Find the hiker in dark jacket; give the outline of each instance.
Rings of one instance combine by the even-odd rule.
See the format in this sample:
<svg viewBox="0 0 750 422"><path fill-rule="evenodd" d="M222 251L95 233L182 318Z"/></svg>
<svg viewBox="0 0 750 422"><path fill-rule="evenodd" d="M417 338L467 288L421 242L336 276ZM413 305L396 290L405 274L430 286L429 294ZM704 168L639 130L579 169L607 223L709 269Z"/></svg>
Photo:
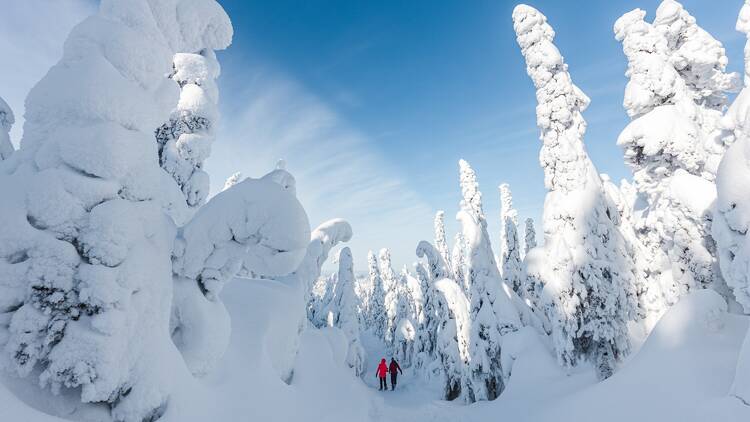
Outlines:
<svg viewBox="0 0 750 422"><path fill-rule="evenodd" d="M399 365L396 361L395 358L392 358L389 367L389 371L391 375L391 389L394 390L397 383L397 379L398 373L402 373L402 371Z"/></svg>

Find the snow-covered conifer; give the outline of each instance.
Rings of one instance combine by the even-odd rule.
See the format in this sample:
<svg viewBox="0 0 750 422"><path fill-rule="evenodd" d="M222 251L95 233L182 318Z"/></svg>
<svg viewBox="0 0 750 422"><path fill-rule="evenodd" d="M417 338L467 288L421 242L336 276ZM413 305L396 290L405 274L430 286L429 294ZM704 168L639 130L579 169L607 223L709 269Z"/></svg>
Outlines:
<svg viewBox="0 0 750 422"><path fill-rule="evenodd" d="M672 0L663 0L656 11L653 27L664 36L669 54L669 61L684 82L691 99L700 106L702 117L700 125L715 125L720 117L727 103L727 93L738 91L739 79L737 73L727 73L726 68L728 61L722 44L697 24L696 20L679 2ZM705 131L711 132L715 126ZM705 111L713 111L710 115Z"/></svg>
<svg viewBox="0 0 750 422"><path fill-rule="evenodd" d="M9 133L15 121L13 112L6 102L0 96L0 161L8 158L13 153L14 149L9 137Z"/></svg>
<svg viewBox="0 0 750 422"><path fill-rule="evenodd" d="M601 173L603 187L609 199L616 207L619 217L619 231L625 241L624 245L627 253L634 265L634 286L637 299L637 315L644 323L645 330L650 331L663 314L667 308L661 285L657 279L660 269L651 267L654 262L647 254L647 250L638 235L636 229L635 215L633 215L634 205L637 195L635 188L624 179L619 187L612 182L608 175Z"/></svg>
<svg viewBox="0 0 750 422"><path fill-rule="evenodd" d="M242 180L242 173L240 172L235 172L235 173L230 176L230 177L226 179L225 183L222 189L222 191L226 190L233 186Z"/></svg>
<svg viewBox="0 0 750 422"><path fill-rule="evenodd" d="M603 189L601 180L585 150L583 140L586 124L581 113L590 101L572 82L561 54L553 43L554 32L540 12L530 6L520 5L513 10L513 20L518 42L527 65L527 71L536 89L537 105L537 123L541 131L542 150L540 156L548 192L544 206L545 264L549 269L544 275L543 307L551 324L553 345L559 361L565 367L574 366L584 359L592 362L600 379L609 377L615 369L616 362L630 351L627 322L635 317L635 298L632 262L628 258L622 237L618 230L619 215Z"/></svg>
<svg viewBox="0 0 750 422"><path fill-rule="evenodd" d="M509 294L511 290L502 280L491 247L479 189L475 173L466 161L460 159L460 183L463 198L457 218L461 223L463 236L466 242L466 272L465 276L468 280L471 324L469 371L471 375L470 390L465 392L469 401L492 400L498 397L504 388L503 372L501 362L502 335L520 328L520 318Z"/></svg>
<svg viewBox="0 0 750 422"><path fill-rule="evenodd" d="M420 241L416 250L416 255L420 258L427 257L428 273L431 280L437 280L450 277L450 275L445 262L440 251L435 248L432 244L426 241Z"/></svg>
<svg viewBox="0 0 750 422"><path fill-rule="evenodd" d="M434 294L434 283L436 280L431 279L426 268L421 263L415 263L416 276L420 286L420 290L422 294L421 303L421 309L418 314L417 321L417 339L415 345L415 364L417 368L428 368L434 360L437 328L437 321L435 313Z"/></svg>
<svg viewBox="0 0 750 422"><path fill-rule="evenodd" d="M468 370L470 355L470 304L465 295L462 287L450 279L434 281L436 326L436 345L435 349L437 369L441 376L443 383L443 399L452 400L462 397L464 401L469 402L473 401L469 394L471 390L471 380Z"/></svg>
<svg viewBox="0 0 750 422"><path fill-rule="evenodd" d="M386 292L376 256L372 251L368 251L368 275L369 281L372 285L372 294L369 309L369 326L373 328L376 336L380 338L384 338L387 331L387 317L385 307L385 300Z"/></svg>
<svg viewBox="0 0 750 422"><path fill-rule="evenodd" d="M451 268L453 272L451 278L463 289L465 294L468 294L469 287L468 286L468 280L466 276L466 242L463 233L459 232L455 235L453 248L451 254Z"/></svg>
<svg viewBox="0 0 750 422"><path fill-rule="evenodd" d="M398 277L393 269L391 261L390 249L384 248L380 250L378 258L379 270L383 285L384 295L385 327L384 325L384 339L387 349L392 352L398 320L399 282Z"/></svg>
<svg viewBox="0 0 750 422"><path fill-rule="evenodd" d="M417 337L416 302L409 284L411 277L405 267L398 277L396 287L397 303L396 307L395 328L393 344L393 353L402 366L406 368L411 366L415 351L415 344ZM417 292L420 296L422 292Z"/></svg>
<svg viewBox="0 0 750 422"><path fill-rule="evenodd" d="M628 61L628 81L623 104L633 121L622 131L617 143L624 149L626 163L632 168L634 185L641 199L634 226L646 253L649 284L659 283L667 304L673 304L684 294L692 289L713 286L722 291L724 283L718 270L714 241L711 236L711 207L716 195L714 184L716 169L727 145L726 134L719 129L719 120L726 103L726 93L735 90L738 77L725 71L727 61L722 45L697 25L695 19L676 1L664 0L659 7L653 24L644 21L645 11L637 9L623 15L614 25L615 37L621 41Z"/></svg>
<svg viewBox="0 0 750 422"><path fill-rule="evenodd" d="M155 135L158 147L160 165L174 180L182 192L186 204L189 209L194 209L204 203L209 194L209 176L202 168L205 160L210 154L215 128L218 122L218 89L215 82L220 72L220 67L213 50L203 49L199 51L179 53L173 57L173 71L170 77L180 86L180 99L168 120L156 130Z"/></svg>
<svg viewBox="0 0 750 422"><path fill-rule="evenodd" d="M442 258L446 269L450 273L452 273L451 264L451 253L446 239L445 224L444 220L445 216L445 212L441 210L436 213L434 221L435 239L435 247Z"/></svg>
<svg viewBox="0 0 750 422"><path fill-rule="evenodd" d="M366 357L365 351L361 343L359 335L360 330L357 309L358 300L355 292L353 262L351 252L347 246L339 250L338 261L339 266L336 289L336 293L331 308L335 313L333 324L344 332L348 341L348 347L346 361L349 366L355 370L355 375L359 376L364 373Z"/></svg>
<svg viewBox="0 0 750 422"><path fill-rule="evenodd" d="M534 225L534 222L532 218L527 218L525 221L525 227L524 250L524 259L529 251L537 246L536 233Z"/></svg>
<svg viewBox="0 0 750 422"><path fill-rule="evenodd" d="M503 279L507 285L513 289L519 296L523 297L523 293L521 275L522 270L521 253L521 248L518 237L518 231L517 212L513 207L511 190L509 185L505 183L499 187L501 198L501 209L502 237L503 243L500 267Z"/></svg>
<svg viewBox="0 0 750 422"><path fill-rule="evenodd" d="M745 47L745 87L737 97L727 113L724 123L736 140L728 150L720 164L716 179L717 197L715 208L716 217L713 223L713 236L716 240L721 270L728 286L732 289L735 298L743 307L746 313L750 311L750 191L746 188L750 182L750 2L746 1L740 12L736 26L737 30L744 33L748 38ZM748 399L749 392L744 391L744 398ZM750 344L750 340L745 339L746 346Z"/></svg>
<svg viewBox="0 0 750 422"><path fill-rule="evenodd" d="M156 420L166 408L182 358L169 337L172 274L171 251L176 230L163 211L166 196L153 133L178 102L179 86L163 76L169 73L176 53L227 48L232 36L231 23L221 7L211 0L161 2L151 1L124 2L104 0L98 12L75 27L65 43L62 58L31 91L26 99L25 128L16 168L0 182L3 205L0 209L4 229L0 231L0 256L13 258L3 266L1 280L12 274L14 289L1 283L2 321L9 321L6 335L2 335L2 365L21 376L39 377L40 385L57 393L65 387L66 392L111 411L113 419L120 421Z"/></svg>
<svg viewBox="0 0 750 422"><path fill-rule="evenodd" d="M229 317L219 296L224 285L234 277L244 265L256 274L268 277L287 275L299 267L306 255L310 236L308 218L297 198L277 184L264 179L247 179L218 194L198 210L190 222L181 229L176 240L172 269L175 277L172 316L170 325L173 339L191 371L198 376L209 372L222 356L228 344L230 332ZM302 301L304 284L300 283L299 294Z"/></svg>
<svg viewBox="0 0 750 422"><path fill-rule="evenodd" d="M336 218L327 221L321 224L311 233L310 240L307 246L305 256L298 268L290 275L278 279L292 284L300 283L305 292L309 292L314 282L320 277L322 267L327 260L330 252L335 246L342 242L347 242L352 239L353 233L351 225L346 221L340 218ZM277 169L271 172L277 174L285 171ZM290 277L294 281L289 281Z"/></svg>
<svg viewBox="0 0 750 422"><path fill-rule="evenodd" d="M319 277L314 283L307 302L307 317L313 327L321 328L327 326L326 322L329 305L333 299L333 295L337 278L337 273L333 273L327 277L323 276Z"/></svg>

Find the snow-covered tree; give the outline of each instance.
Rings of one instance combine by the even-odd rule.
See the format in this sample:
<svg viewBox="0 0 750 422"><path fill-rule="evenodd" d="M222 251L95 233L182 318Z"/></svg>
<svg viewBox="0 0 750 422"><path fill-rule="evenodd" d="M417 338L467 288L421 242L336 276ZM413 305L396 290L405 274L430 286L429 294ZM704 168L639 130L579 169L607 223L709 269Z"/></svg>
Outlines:
<svg viewBox="0 0 750 422"><path fill-rule="evenodd" d="M211 147L215 136L214 132L218 121L218 90L216 83L221 68L212 49L202 49L198 51L175 54L173 61L173 71L170 77L180 86L180 99L168 120L156 130L155 135L158 147L160 165L174 180L181 190L188 209L194 209L204 203L209 194L209 176L202 168L205 160L210 155Z"/></svg>
<svg viewBox="0 0 750 422"><path fill-rule="evenodd" d="M343 331L348 341L348 345L346 361L347 365L355 370L355 375L359 376L364 373L366 358L366 354L359 336L360 331L357 307L358 300L354 288L354 275L352 255L349 247L344 247L339 251L338 260L339 265L335 296L331 308L335 314L333 318L333 325Z"/></svg>
<svg viewBox="0 0 750 422"><path fill-rule="evenodd" d="M513 207L511 190L509 185L505 183L499 186L501 198L501 209L502 237L503 243L500 268L503 279L507 285L513 289L518 295L523 296L521 273L522 272L521 249L518 237L518 231L517 212Z"/></svg>
<svg viewBox="0 0 750 422"><path fill-rule="evenodd" d="M623 15L614 25L615 37L621 41L628 61L628 81L623 104L632 121L622 132L617 143L625 150L625 162L632 168L634 184L641 198L634 227L646 251L649 284L660 283L667 304L673 304L684 294L692 289L714 286L721 291L724 283L718 270L714 241L711 236L711 206L716 196L714 182L717 165L727 146L726 133L719 129L719 120L726 103L727 92L735 91L738 77L725 71L727 61L722 45L697 25L695 20L678 2L666 0L658 7L653 24L644 21L645 11L637 9Z"/></svg>
<svg viewBox="0 0 750 422"><path fill-rule="evenodd" d="M334 273L326 277L324 276L319 277L314 283L307 302L307 317L313 327L321 328L327 326L327 314L329 305L332 301L338 274Z"/></svg>
<svg viewBox="0 0 750 422"><path fill-rule="evenodd" d="M575 366L584 359L593 362L599 379L610 377L615 369L617 360L626 355L631 348L626 323L635 317L634 264L629 260L622 237L618 230L619 218L616 208L604 192L601 179L586 153L583 142L586 124L581 113L590 101L572 82L561 54L553 43L554 31L547 23L546 17L530 6L520 5L513 10L513 19L517 40L527 64L527 71L536 89L537 105L537 123L541 131L542 148L540 158L548 191L544 206L545 260L549 269L540 275L544 277L543 306L551 325L553 345L559 361L565 367Z"/></svg>
<svg viewBox="0 0 750 422"><path fill-rule="evenodd" d="M426 241L420 241L416 250L416 255L420 258L427 257L428 273L431 280L437 280L450 277L450 275L442 255L433 245Z"/></svg>
<svg viewBox="0 0 750 422"><path fill-rule="evenodd" d="M462 233L458 232L455 236L454 243L451 255L451 267L453 271L452 279L463 289L465 294L468 294L469 288L468 283L468 279L466 276L466 242Z"/></svg>
<svg viewBox="0 0 750 422"><path fill-rule="evenodd" d="M219 296L224 285L236 276L243 265L266 277L287 275L299 267L307 253L310 234L307 216L297 198L278 184L267 179L247 179L213 197L208 203L201 207L187 225L181 229L176 240L172 269L175 277L172 316L170 326L173 340L182 353L189 369L196 375L202 375L210 371L222 356L228 345L230 333L229 317ZM300 283L296 286L301 302L307 284Z"/></svg>
<svg viewBox="0 0 750 422"><path fill-rule="evenodd" d="M103 0L98 12L75 27L64 45L63 56L31 91L26 99L25 130L14 169L1 176L0 193L4 201L0 211L4 227L0 232L0 256L12 258L2 264L0 280L2 365L22 377L38 376L40 386L56 392L64 390L82 401L110 409L113 419L120 421L155 420L164 412L182 359L169 336L172 277L171 253L175 234L174 225L163 211L171 188L163 180L153 133L178 102L179 86L163 76L169 73L176 53L227 48L233 35L230 21L220 6L212 0L140 1L126 2Z"/></svg>
<svg viewBox="0 0 750 422"><path fill-rule="evenodd" d="M14 149L9 137L9 133L15 121L14 115L8 104L0 96L0 161L8 158L13 153Z"/></svg>
<svg viewBox="0 0 750 422"><path fill-rule="evenodd" d="M733 144L727 151L719 167L716 180L716 185L718 194L715 206L715 218L712 229L719 253L721 270L726 282L733 292L735 298L743 307L746 313L750 313L750 193L747 187L750 182L750 2L746 1L740 12L736 26L737 30L744 33L748 38L745 47L745 87L739 94L730 108L724 121L727 128L735 139ZM745 385L744 399L750 396ZM746 347L750 341L745 339Z"/></svg>
<svg viewBox="0 0 750 422"><path fill-rule="evenodd" d="M235 185L242 180L242 173L240 172L235 172L235 173L230 176L230 177L226 179L225 183L222 189L222 191L226 190L230 188Z"/></svg>
<svg viewBox="0 0 750 422"><path fill-rule="evenodd" d="M415 263L416 276L419 283L421 294L421 310L418 311L417 324L417 338L415 344L415 366L418 368L429 368L434 359L437 329L437 321L435 313L434 292L434 283L436 280L431 279L426 268L421 263Z"/></svg>
<svg viewBox="0 0 750 422"><path fill-rule="evenodd" d="M384 338L388 328L387 317L385 305L385 300L386 292L383 280L378 263L377 258L373 252L369 250L368 255L368 275L369 281L372 285L372 292L369 310L369 326L373 328L377 337Z"/></svg>
<svg viewBox="0 0 750 422"><path fill-rule="evenodd" d="M462 287L450 279L444 279L434 282L436 322L436 345L435 349L436 359L435 364L443 383L443 399L452 400L462 397L465 402L474 401L470 395L471 389L471 379L468 368L470 357L470 328L471 324L470 315L470 304L465 295Z"/></svg>
<svg viewBox="0 0 750 422"><path fill-rule="evenodd" d="M463 198L457 218L461 223L463 236L466 242L466 276L469 292L471 325L469 370L471 375L470 390L465 392L469 401L492 400L498 397L504 388L503 372L501 362L501 336L508 332L517 330L521 325L519 316L509 294L510 289L502 280L491 247L479 189L475 173L466 161L460 159L460 183Z"/></svg>
<svg viewBox="0 0 750 422"><path fill-rule="evenodd" d="M524 250L524 259L529 251L537 246L536 231L534 226L534 222L532 218L527 218L525 221L525 227Z"/></svg>
<svg viewBox="0 0 750 422"><path fill-rule="evenodd" d="M410 291L407 284L407 279L408 275L404 269L397 277L395 289L396 297L396 301L395 324L393 342L393 354L403 367L410 367L414 351L414 343L416 339L416 324L414 316L414 302Z"/></svg>
<svg viewBox="0 0 750 422"><path fill-rule="evenodd" d="M699 124L706 133L711 133L717 128L718 122L727 104L727 93L738 91L740 82L737 73L727 73L726 68L728 61L722 44L697 24L696 20L679 2L672 0L663 0L657 9L653 27L664 36L669 56L669 61L685 84L689 96L699 107L700 118ZM719 159L724 148L710 152L717 154ZM711 167L714 171L718 162L713 162Z"/></svg>
<svg viewBox="0 0 750 422"><path fill-rule="evenodd" d="M392 351L394 343L396 330L398 321L399 281L398 277L392 267L390 249L384 248L380 250L378 258L379 270L382 281L384 293L384 302L383 304L385 313L384 340L388 351Z"/></svg>
<svg viewBox="0 0 750 422"><path fill-rule="evenodd" d="M352 239L353 233L351 225L346 221L340 218L336 218L327 221L319 225L316 229L312 231L303 261L295 271L287 277L280 278L278 280L292 284L299 283L308 294L314 282L319 279L322 267L327 260L330 252L335 246L342 242L347 242ZM286 171L277 169L270 173L278 175ZM289 181L285 184L289 186Z"/></svg>
<svg viewBox="0 0 750 422"><path fill-rule="evenodd" d="M445 212L441 210L436 213L434 221L435 239L435 247L442 258L447 271L452 274L451 261L451 253L446 239L445 224L444 220L445 218Z"/></svg>
<svg viewBox="0 0 750 422"><path fill-rule="evenodd" d="M647 249L642 242L637 233L636 226L636 219L633 214L634 204L637 199L637 193L632 185L623 179L619 187L612 182L608 175L602 173L601 177L604 189L609 199L616 207L620 221L619 230L624 240L625 250L633 263L635 272L634 285L637 301L637 315L643 321L646 331L650 331L666 310L667 306L662 290L662 286L657 277L660 269L652 267L653 261L647 254Z"/></svg>

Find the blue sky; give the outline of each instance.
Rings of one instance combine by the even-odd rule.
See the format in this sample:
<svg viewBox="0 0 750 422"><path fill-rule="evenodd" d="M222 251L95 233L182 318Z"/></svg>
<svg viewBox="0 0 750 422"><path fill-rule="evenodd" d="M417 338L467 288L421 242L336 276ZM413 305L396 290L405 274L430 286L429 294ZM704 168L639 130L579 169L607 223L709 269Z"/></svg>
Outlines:
<svg viewBox="0 0 750 422"><path fill-rule="evenodd" d="M219 53L222 120L220 132L207 166L215 192L235 170L256 177L271 169L278 158L287 159L289 169L298 177L298 194L306 206L313 226L333 216L348 218L354 226L353 248L356 267L362 270L367 249L392 248L397 266L412 262L417 241L432 238L432 218L436 210L445 209L450 237L458 230L453 220L460 198L457 161L464 157L477 171L493 241L498 238L499 198L497 187L502 182L510 183L521 218L532 217L540 223L545 191L538 156L540 144L536 127L534 90L516 43L510 17L515 1L363 1L219 0L232 19L235 35L231 48ZM615 140L628 120L621 106L626 61L611 29L616 17L639 6L652 18L659 0L560 1L530 1L548 17L557 34L556 43L568 62L573 79L593 100L585 116L589 124L585 145L598 169L617 179L630 176ZM0 93L20 115L25 94L58 58L62 42L70 27L92 11L96 3L88 0L32 0L15 2L0 19L0 55L6 59L0 75ZM706 1L687 0L682 3L727 49L731 70L741 71L744 37L733 29L742 0ZM13 131L16 142L20 136L20 123Z"/></svg>
<svg viewBox="0 0 750 422"><path fill-rule="evenodd" d="M407 191L405 207L416 207L402 218L384 218L378 206L373 206L372 215L352 218L355 232L355 260L363 262L365 248L392 247L399 263L413 261L413 249L420 237L431 239L431 213L442 208L451 221L460 198L457 176L457 161L464 157L477 171L492 235L497 237L499 205L497 186L502 182L510 183L519 215L540 221L545 191L538 156L540 144L535 122L535 94L516 43L510 17L515 1L387 1L371 2L333 1L250 1L226 0L222 2L236 29L232 47L219 55L223 66L222 84L224 115L234 115L253 99L228 93L242 91L250 74L266 83L269 74L290 82L336 116L338 123L362 136L362 152L379 163L373 170L398 182L400 190ZM625 82L626 61L611 29L615 19L638 6L653 16L658 0L570 1L531 1L546 15L557 32L556 43L564 55L575 82L591 97L592 103L585 115L589 125L585 144L599 171L608 173L616 180L630 176L615 141L628 120L621 105ZM726 44L731 69L741 71L744 37L733 28L742 1L703 1L683 1L698 23ZM313 224L325 217L347 216L347 204L339 203L321 212L316 203L310 211ZM312 179L299 178L300 191L317 190ZM290 159L290 171L305 163ZM221 139L219 143L227 147L238 140ZM300 142L315 149L315 138ZM387 197L376 196L379 202L389 202ZM253 135L242 140L253 145Z"/></svg>

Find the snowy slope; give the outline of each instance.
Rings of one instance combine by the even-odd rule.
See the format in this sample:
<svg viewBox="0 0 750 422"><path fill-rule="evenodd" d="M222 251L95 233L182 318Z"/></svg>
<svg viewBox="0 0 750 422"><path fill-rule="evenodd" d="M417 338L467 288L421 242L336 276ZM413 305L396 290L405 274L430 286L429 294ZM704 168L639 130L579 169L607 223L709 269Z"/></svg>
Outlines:
<svg viewBox="0 0 750 422"><path fill-rule="evenodd" d="M748 317L726 313L724 301L713 291L698 291L686 297L665 315L640 350L610 379L597 384L592 371L585 369L568 376L557 365L547 347L532 329L521 330L508 340L505 348L516 357L508 388L498 400L465 406L458 403L435 400L439 390L406 371L396 392L377 392L371 367L362 381L345 365L346 340L339 329L308 329L302 334L292 382L290 386L281 381L272 359L278 337L294 336L295 312L290 312L296 301L286 285L270 281L238 279L228 285L222 294L232 318L232 339L227 354L216 371L204 379L193 379L186 370L175 374L179 386L162 421L299 421L318 420L341 421L481 421L499 418L516 421L598 421L605 417L610 421L682 420L687 421L725 420L749 420L750 408L727 396L734 374L738 351L748 326ZM4 420L45 422L61 420L36 411L19 400L4 386L0 385L0 407ZM16 393L32 399L33 388L5 378L3 382L13 386ZM364 339L371 361L383 354L375 341ZM102 414L90 414L87 420L100 420Z"/></svg>

